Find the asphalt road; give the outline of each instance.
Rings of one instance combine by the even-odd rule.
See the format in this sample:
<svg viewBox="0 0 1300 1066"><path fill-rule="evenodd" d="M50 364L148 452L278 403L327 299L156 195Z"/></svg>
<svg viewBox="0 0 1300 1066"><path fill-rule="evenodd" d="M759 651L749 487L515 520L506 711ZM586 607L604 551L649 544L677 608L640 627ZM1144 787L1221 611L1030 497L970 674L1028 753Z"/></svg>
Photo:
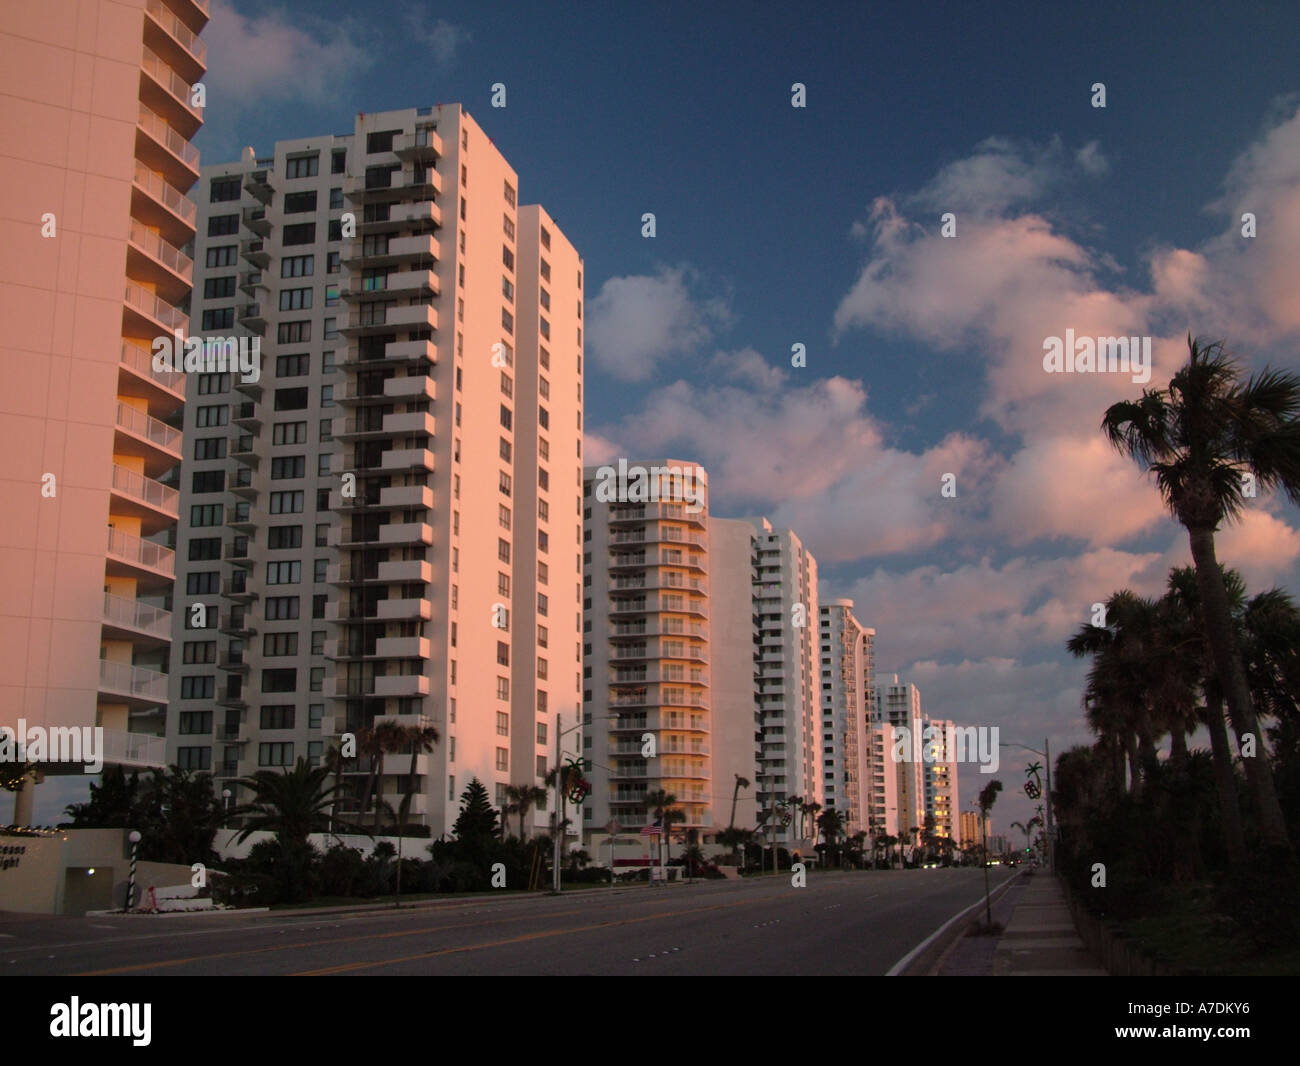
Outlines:
<svg viewBox="0 0 1300 1066"><path fill-rule="evenodd" d="M285 912L216 916L78 918L0 914L0 975L416 975L880 975L963 908L983 897L983 874L977 869L939 869L812 874L805 888L792 888L789 877L573 891L559 897L468 897L394 910L337 913ZM989 879L994 888L1011 876L1007 869L995 869Z"/></svg>

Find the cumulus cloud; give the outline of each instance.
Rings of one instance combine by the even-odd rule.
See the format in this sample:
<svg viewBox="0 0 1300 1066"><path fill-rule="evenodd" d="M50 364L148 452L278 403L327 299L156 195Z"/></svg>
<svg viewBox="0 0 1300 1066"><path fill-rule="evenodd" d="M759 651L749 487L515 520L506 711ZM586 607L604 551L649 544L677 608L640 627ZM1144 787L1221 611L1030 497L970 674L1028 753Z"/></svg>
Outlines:
<svg viewBox="0 0 1300 1066"><path fill-rule="evenodd" d="M452 64L458 52L472 40L472 33L467 29L440 18L430 20L425 9L417 7L409 10L406 17L407 28L413 39L429 50L438 66L447 67Z"/></svg>
<svg viewBox="0 0 1300 1066"><path fill-rule="evenodd" d="M696 351L712 339L716 330L729 324L731 314L725 299L694 296L691 290L700 283L695 271L681 265L675 268L662 267L655 275L634 275L609 278L587 306L587 342L597 366L612 376L628 382L649 380L663 361Z"/></svg>
<svg viewBox="0 0 1300 1066"><path fill-rule="evenodd" d="M374 63L373 33L357 20L324 19L276 7L260 8L256 14L245 15L229 0L213 0L211 19L202 36L208 48L208 69L205 79L212 103L228 110L246 108L272 101L338 100L346 95L351 82Z"/></svg>

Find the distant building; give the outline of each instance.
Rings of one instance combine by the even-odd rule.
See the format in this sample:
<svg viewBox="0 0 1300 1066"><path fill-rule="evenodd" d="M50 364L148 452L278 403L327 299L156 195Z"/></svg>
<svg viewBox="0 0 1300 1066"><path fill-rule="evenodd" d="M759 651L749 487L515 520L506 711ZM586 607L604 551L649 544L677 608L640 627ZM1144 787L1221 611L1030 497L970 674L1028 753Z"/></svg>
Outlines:
<svg viewBox="0 0 1300 1066"><path fill-rule="evenodd" d="M869 734L874 698L874 629L865 627L853 614L853 600L840 599L821 605L821 758L825 808L838 810L844 821L846 835L869 830L868 804L870 760Z"/></svg>

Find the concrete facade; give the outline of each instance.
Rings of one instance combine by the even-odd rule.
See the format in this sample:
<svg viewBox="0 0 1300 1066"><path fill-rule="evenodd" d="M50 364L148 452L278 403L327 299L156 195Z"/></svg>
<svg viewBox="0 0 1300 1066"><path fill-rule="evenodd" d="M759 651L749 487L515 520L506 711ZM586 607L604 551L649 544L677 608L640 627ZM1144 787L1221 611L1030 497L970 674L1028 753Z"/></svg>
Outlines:
<svg viewBox="0 0 1300 1066"><path fill-rule="evenodd" d="M39 5L8 4L0 34L0 128L5 146L0 185L6 204L0 236L8 253L0 264L0 315L7 324L0 359L8 383L0 402L0 445L8 456L1 482L9 502L0 545L0 725L12 727L18 717L41 727L100 727L106 762L138 768L161 765L171 639L170 598L176 563L170 546L180 502L169 477L181 456L177 418L184 401L184 375L153 369L152 341L184 325L190 296L195 210L183 195L198 178L198 153L190 142L203 120L190 89L205 73L206 51L197 35L208 21L208 0L55 0ZM18 795L17 822L30 819L31 781ZM81 767L52 765L45 772L78 772Z"/></svg>

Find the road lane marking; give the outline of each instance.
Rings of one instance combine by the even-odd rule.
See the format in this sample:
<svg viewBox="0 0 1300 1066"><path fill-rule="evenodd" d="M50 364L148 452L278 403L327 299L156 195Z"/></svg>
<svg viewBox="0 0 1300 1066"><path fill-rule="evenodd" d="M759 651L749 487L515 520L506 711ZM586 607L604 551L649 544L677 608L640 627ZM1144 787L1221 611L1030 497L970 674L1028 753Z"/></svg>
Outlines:
<svg viewBox="0 0 1300 1066"><path fill-rule="evenodd" d="M389 959L341 964L336 966L295 973L291 976L320 976L351 972L361 969L393 965L452 954L481 950L576 933L682 916L688 914L749 905L758 901L752 900L742 900L730 903L680 910L666 911L638 917L555 930L542 931L491 942L447 948Z"/></svg>

